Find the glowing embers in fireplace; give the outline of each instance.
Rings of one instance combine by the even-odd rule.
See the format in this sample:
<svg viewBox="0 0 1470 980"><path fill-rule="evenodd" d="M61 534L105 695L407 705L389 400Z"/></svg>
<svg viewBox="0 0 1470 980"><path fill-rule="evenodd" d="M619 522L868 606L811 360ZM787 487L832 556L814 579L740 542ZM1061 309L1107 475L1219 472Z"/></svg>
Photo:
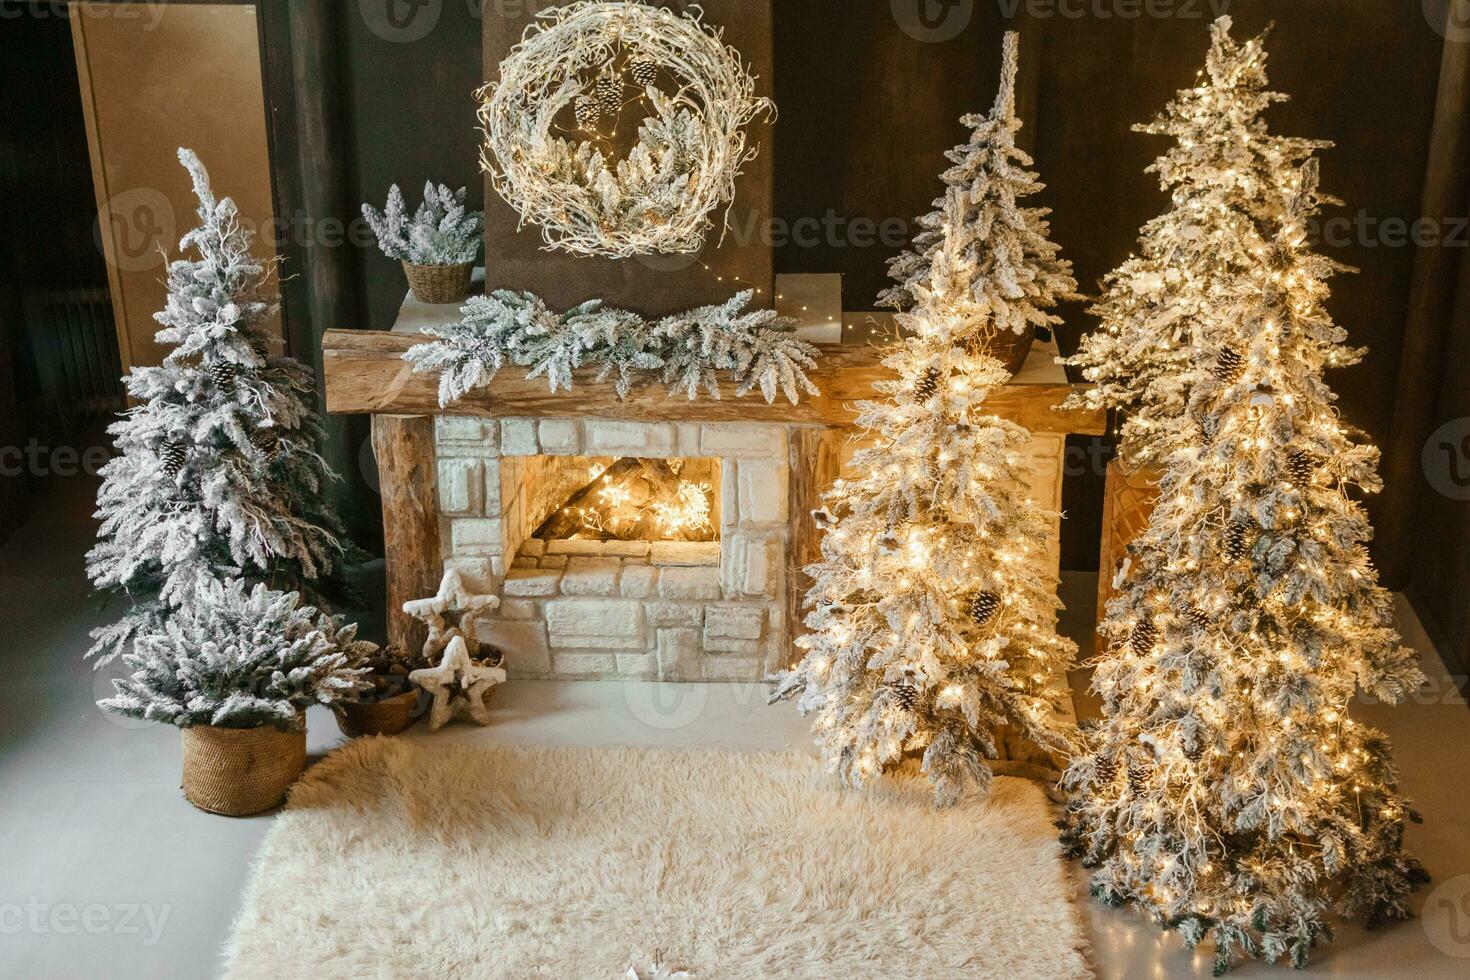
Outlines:
<svg viewBox="0 0 1470 980"><path fill-rule="evenodd" d="M658 459L623 457L614 459L569 460L567 464L585 466L584 479L574 483L573 489L539 526L532 537L543 540L658 541L711 542L719 540L721 473L718 458Z"/></svg>

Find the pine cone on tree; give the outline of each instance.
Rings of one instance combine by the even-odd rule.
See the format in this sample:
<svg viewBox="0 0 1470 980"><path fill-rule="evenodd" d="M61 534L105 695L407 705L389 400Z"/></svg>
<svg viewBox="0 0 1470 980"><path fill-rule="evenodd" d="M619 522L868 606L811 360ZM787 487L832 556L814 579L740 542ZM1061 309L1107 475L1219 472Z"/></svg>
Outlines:
<svg viewBox="0 0 1470 980"><path fill-rule="evenodd" d="M654 83L658 74L658 62L652 57L648 55L639 55L630 60L629 67L632 78L637 85L645 88Z"/></svg>
<svg viewBox="0 0 1470 980"><path fill-rule="evenodd" d="M1231 347L1223 347L1217 352L1212 372L1219 381L1225 384L1234 384L1244 375L1246 368L1246 360L1237 350Z"/></svg>
<svg viewBox="0 0 1470 980"><path fill-rule="evenodd" d="M1228 562L1235 562L1244 557L1248 549L1249 526L1244 522L1232 519L1226 526L1223 538L1223 555Z"/></svg>
<svg viewBox="0 0 1470 980"><path fill-rule="evenodd" d="M1148 781L1152 774L1152 765L1144 760L1132 764L1128 767L1127 776L1130 788L1135 795L1141 794L1145 788Z"/></svg>
<svg viewBox="0 0 1470 980"><path fill-rule="evenodd" d="M237 368L231 361L216 361L208 367L208 374L216 388L228 395L232 395L236 389Z"/></svg>
<svg viewBox="0 0 1470 980"><path fill-rule="evenodd" d="M188 459L187 446L182 441L170 440L161 445L158 454L163 470L168 477L175 478L181 473Z"/></svg>
<svg viewBox="0 0 1470 980"><path fill-rule="evenodd" d="M903 710L910 712L914 710L919 701L919 693L918 689L905 683L891 685L895 703Z"/></svg>
<svg viewBox="0 0 1470 980"><path fill-rule="evenodd" d="M937 368L929 368L923 376L914 382L913 393L915 401L920 403L927 402L938 391L938 385L941 375Z"/></svg>
<svg viewBox="0 0 1470 980"><path fill-rule="evenodd" d="M1196 605L1191 604L1184 610L1184 617L1195 632L1204 632L1209 628L1211 621L1210 617Z"/></svg>
<svg viewBox="0 0 1470 980"><path fill-rule="evenodd" d="M1286 471L1293 484L1299 487L1311 486L1317 465L1316 455L1305 449L1294 449L1288 455Z"/></svg>
<svg viewBox="0 0 1470 980"><path fill-rule="evenodd" d="M1132 650L1141 656L1148 654L1159 638L1160 632L1157 626L1151 620L1145 619L1138 622L1130 633L1129 644Z"/></svg>
<svg viewBox="0 0 1470 980"><path fill-rule="evenodd" d="M1115 758L1099 756L1094 760L1093 770L1095 779L1100 785L1109 786L1114 783L1119 772L1119 764Z"/></svg>
<svg viewBox="0 0 1470 980"><path fill-rule="evenodd" d="M1205 747L1203 739L1197 735L1192 744L1183 751L1185 756L1191 763L1197 763L1201 761L1205 752Z"/></svg>
<svg viewBox="0 0 1470 980"><path fill-rule="evenodd" d="M973 621L980 626L986 625L994 616L1001 606L1001 597L993 591L982 591L974 596L971 602L970 611Z"/></svg>
<svg viewBox="0 0 1470 980"><path fill-rule="evenodd" d="M251 438L252 446L262 455L267 463L271 463L278 459L281 454L281 439L275 430L268 428L256 429Z"/></svg>

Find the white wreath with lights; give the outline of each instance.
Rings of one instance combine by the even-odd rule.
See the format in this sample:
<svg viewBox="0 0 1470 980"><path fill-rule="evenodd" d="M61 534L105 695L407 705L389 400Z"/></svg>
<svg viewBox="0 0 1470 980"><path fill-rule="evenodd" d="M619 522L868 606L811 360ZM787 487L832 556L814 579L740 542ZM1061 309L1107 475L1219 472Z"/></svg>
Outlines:
<svg viewBox="0 0 1470 980"><path fill-rule="evenodd" d="M479 92L485 141L480 160L497 192L528 222L541 226L547 249L621 258L642 254L694 252L701 247L717 210L733 202L736 177L758 150L748 145L744 128L759 116L774 118L774 103L754 95L755 81L736 50L723 43L721 30L704 24L698 6L683 14L630 2L581 2L541 13L500 66L500 80ZM629 108L644 107L635 146L620 160L611 141Z"/></svg>

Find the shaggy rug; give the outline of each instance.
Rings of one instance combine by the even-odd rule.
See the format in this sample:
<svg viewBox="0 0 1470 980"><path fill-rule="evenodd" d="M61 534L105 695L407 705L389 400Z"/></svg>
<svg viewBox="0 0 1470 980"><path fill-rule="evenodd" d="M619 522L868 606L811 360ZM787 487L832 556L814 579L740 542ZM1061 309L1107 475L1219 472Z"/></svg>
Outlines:
<svg viewBox="0 0 1470 980"><path fill-rule="evenodd" d="M919 780L894 779L864 793L841 790L811 759L799 755L454 745L379 738L356 740L315 766L295 788L262 847L227 954L233 980L447 977L647 978L687 971L690 978L1068 978L1089 976L1080 925L1042 789L1021 779L997 778L990 798L936 812Z"/></svg>

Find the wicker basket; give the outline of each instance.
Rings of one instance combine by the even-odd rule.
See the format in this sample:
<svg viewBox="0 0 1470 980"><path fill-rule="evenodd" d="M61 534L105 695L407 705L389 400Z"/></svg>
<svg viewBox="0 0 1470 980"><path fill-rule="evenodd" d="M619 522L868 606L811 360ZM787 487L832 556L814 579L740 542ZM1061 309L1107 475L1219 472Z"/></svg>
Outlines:
<svg viewBox="0 0 1470 980"><path fill-rule="evenodd" d="M417 265L404 261L403 266L413 295L418 301L429 304L453 304L463 302L471 293L473 263L446 265Z"/></svg>
<svg viewBox="0 0 1470 980"><path fill-rule="evenodd" d="M1146 528L1157 501L1160 472L1149 468L1132 468L1115 457L1108 465L1106 473L1098 590L1098 623L1105 619L1107 602L1116 594L1112 586L1112 581L1125 557L1127 546Z"/></svg>
<svg viewBox="0 0 1470 980"><path fill-rule="evenodd" d="M372 735L397 735L411 727L417 717L416 710L419 699L419 691L415 689L378 702L345 704L336 708L335 712L339 726L343 734L350 738Z"/></svg>
<svg viewBox="0 0 1470 980"><path fill-rule="evenodd" d="M1021 334L1008 330L998 331L989 338L985 351L1002 362L1009 373L1013 375L1020 370L1031 350L1034 340L1034 335L1030 329Z"/></svg>
<svg viewBox="0 0 1470 980"><path fill-rule="evenodd" d="M233 729L201 726L182 729L184 796L196 807L207 812L230 816L248 816L274 808L284 801L287 789L304 772L306 755L305 725L299 731L289 732L267 726L244 729Z"/></svg>

